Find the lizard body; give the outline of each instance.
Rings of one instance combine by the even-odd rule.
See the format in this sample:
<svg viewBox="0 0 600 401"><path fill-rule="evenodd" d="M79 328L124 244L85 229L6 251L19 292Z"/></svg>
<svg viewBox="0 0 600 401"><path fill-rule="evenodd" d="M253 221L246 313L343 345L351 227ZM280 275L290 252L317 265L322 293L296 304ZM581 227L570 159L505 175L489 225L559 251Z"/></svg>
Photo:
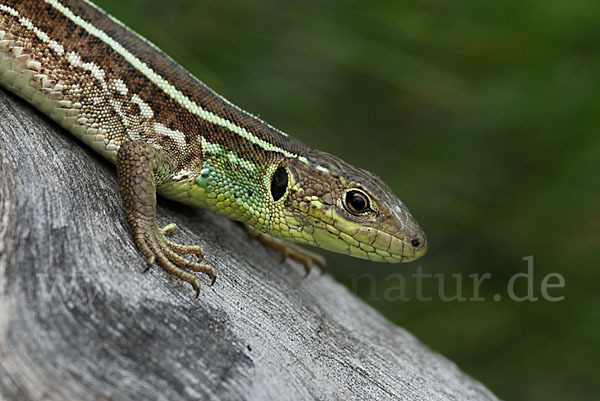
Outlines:
<svg viewBox="0 0 600 401"><path fill-rule="evenodd" d="M138 247L150 264L156 261L169 272L190 283L198 291L199 281L189 270L207 273L214 282L216 276L212 267L201 263L204 254L198 246L180 245L165 238L175 225L159 228L155 222L156 193L179 202L200 207L243 223L253 230L282 240L311 245L365 259L383 262L411 261L423 255L427 248L425 235L404 205L378 177L364 170L355 168L336 157L310 148L299 140L280 131L235 106L212 91L150 43L90 3L79 0L0 0L0 84L31 103L116 166L123 204ZM303 264L322 263L320 257L296 247L263 238ZM181 254L196 254L199 261L190 261Z"/></svg>

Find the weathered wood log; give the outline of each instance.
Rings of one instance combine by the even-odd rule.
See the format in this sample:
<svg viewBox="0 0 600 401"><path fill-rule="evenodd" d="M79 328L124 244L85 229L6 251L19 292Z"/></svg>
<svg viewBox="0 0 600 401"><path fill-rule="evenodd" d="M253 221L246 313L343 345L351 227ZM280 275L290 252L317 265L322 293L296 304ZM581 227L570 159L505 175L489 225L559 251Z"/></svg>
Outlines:
<svg viewBox="0 0 600 401"><path fill-rule="evenodd" d="M281 262L279 254L249 239L238 225L203 211L159 200L159 223L175 222L179 227L173 236L183 243L199 243L219 275L215 286L204 285L197 301L190 287L156 267L143 274L144 260L134 245L120 201L113 167L19 99L0 90L0 400L95 400L99 399L224 400L496 400L495 396L443 357L428 349L403 329L395 326L328 276L313 272L304 280L300 266Z"/></svg>

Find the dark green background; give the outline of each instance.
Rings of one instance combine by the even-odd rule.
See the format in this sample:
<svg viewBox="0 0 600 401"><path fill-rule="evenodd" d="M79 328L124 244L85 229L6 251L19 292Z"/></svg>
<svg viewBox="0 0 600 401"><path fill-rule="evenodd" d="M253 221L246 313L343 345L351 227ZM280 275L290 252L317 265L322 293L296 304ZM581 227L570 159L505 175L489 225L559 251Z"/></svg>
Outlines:
<svg viewBox="0 0 600 401"><path fill-rule="evenodd" d="M356 165L376 172L398 193L428 233L431 250L421 261L405 265L382 265L329 254L330 272L397 324L403 326L503 398L515 400L599 400L600 307L600 6L597 1L536 0L384 1L328 1L98 0L100 5L159 46L216 91L243 108L315 147L335 154ZM551 295L566 297L561 302L518 302L508 299L507 284L511 276L527 269L523 257L534 255L534 285L536 297L544 275L557 271L565 277L565 288L549 290ZM452 274L492 274L481 286L482 302L444 302L438 294L438 280L425 280L423 294L434 298L427 303L415 300L417 266L425 273L444 273L446 295L456 294ZM389 277L395 272L405 276L407 301L384 300L385 288L398 283ZM464 282L463 296L471 296L471 282ZM527 289L523 279L515 290L522 295ZM360 272L373 274L353 285ZM494 302L493 295L500 294L503 300Z"/></svg>

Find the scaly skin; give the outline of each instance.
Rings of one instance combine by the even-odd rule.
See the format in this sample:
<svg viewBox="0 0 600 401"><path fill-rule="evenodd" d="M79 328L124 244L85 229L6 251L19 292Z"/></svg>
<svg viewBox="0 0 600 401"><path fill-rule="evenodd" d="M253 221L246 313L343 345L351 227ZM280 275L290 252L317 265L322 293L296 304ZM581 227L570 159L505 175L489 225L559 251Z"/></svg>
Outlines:
<svg viewBox="0 0 600 401"><path fill-rule="evenodd" d="M152 45L89 3L81 0L0 0L0 84L25 99L117 166L119 185L125 210L139 248L150 264L156 261L167 271L188 282L199 292L199 280L187 270L205 272L214 283L215 271L201 262L204 252L197 246L177 244L165 237L175 226L159 228L155 219L156 193L180 202L197 206L241 222L261 233L260 239L307 266L311 263L325 264L321 257L271 238L311 245L373 261L394 263L414 260L426 253L427 242L423 232L404 205L377 176L348 164L334 156L309 148L305 144L241 110L213 92ZM199 261L188 260L182 254L195 254Z"/></svg>

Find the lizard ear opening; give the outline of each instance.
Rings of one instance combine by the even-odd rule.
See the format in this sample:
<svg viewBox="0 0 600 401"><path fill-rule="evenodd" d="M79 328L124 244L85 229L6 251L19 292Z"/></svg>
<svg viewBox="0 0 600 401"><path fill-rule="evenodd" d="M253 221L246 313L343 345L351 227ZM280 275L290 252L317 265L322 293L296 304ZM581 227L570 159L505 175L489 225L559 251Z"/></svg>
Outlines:
<svg viewBox="0 0 600 401"><path fill-rule="evenodd" d="M271 188L270 186L272 196L274 201L278 201L285 193L287 189L289 179L287 169L283 167L278 167L275 171L272 176L271 183Z"/></svg>

